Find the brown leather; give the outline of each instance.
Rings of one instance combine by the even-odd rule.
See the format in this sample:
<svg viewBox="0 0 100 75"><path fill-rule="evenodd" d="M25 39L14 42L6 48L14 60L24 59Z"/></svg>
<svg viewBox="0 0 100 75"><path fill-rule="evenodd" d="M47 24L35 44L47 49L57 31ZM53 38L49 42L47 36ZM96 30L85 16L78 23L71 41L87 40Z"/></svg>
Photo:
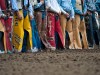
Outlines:
<svg viewBox="0 0 100 75"><path fill-rule="evenodd" d="M5 31L5 27L3 25L1 21L0 22L0 31L4 32Z"/></svg>
<svg viewBox="0 0 100 75"><path fill-rule="evenodd" d="M36 12L35 15L37 26L39 34L41 40L45 46L46 48L50 48L51 47L47 39L47 36L46 33L47 35L46 31L47 33L46 26L47 26L46 23L46 17L43 21L42 18L42 13L40 12Z"/></svg>
<svg viewBox="0 0 100 75"><path fill-rule="evenodd" d="M67 21L66 17L64 16L66 15L60 15L61 26L63 34L64 42L64 47L66 42L65 41L66 32L65 34L65 30L66 31L68 32L70 41L68 42L70 42L69 47L71 49L75 48L74 47L74 43L72 42L74 42L73 35L73 24L71 20Z"/></svg>
<svg viewBox="0 0 100 75"><path fill-rule="evenodd" d="M87 37L86 32L85 22L83 18L83 20L80 19L80 15L75 15L75 21L73 26L74 32L74 40L75 48L78 49L82 49L82 46L85 46L83 48L87 49L88 47ZM81 40L79 32L81 33L82 37L82 42L81 41ZM82 43L83 42L83 45Z"/></svg>

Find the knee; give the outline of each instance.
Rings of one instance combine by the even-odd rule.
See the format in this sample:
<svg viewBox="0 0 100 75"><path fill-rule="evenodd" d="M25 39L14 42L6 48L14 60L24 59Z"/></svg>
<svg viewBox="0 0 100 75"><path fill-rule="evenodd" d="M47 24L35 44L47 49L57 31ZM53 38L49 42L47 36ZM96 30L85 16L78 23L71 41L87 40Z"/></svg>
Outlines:
<svg viewBox="0 0 100 75"><path fill-rule="evenodd" d="M83 27L79 28L80 32L86 32L86 27L85 26L81 26Z"/></svg>
<svg viewBox="0 0 100 75"><path fill-rule="evenodd" d="M73 30L78 30L80 28L78 26L74 25L73 28Z"/></svg>
<svg viewBox="0 0 100 75"><path fill-rule="evenodd" d="M69 33L73 32L73 30L71 29L67 29L68 34Z"/></svg>

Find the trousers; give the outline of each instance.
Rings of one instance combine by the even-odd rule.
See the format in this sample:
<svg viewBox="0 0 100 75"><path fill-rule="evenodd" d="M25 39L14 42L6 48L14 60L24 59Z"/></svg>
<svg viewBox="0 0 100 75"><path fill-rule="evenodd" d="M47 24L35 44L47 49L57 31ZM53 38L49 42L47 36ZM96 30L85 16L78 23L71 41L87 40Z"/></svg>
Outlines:
<svg viewBox="0 0 100 75"><path fill-rule="evenodd" d="M74 46L73 31L73 22L69 19L68 21L66 17L66 16L62 14L62 15L60 16L61 26L63 33L64 45L65 47L65 38L66 34L65 31L67 31L69 36L70 42L69 47L71 50Z"/></svg>
<svg viewBox="0 0 100 75"><path fill-rule="evenodd" d="M8 17L10 18L4 19L5 18L0 18L0 29L2 36L1 34L2 38L1 39L3 40L2 43L4 47L4 49L5 51L10 50L12 50L11 42L10 38L11 40L11 34L12 28L11 24L12 26L12 18Z"/></svg>
<svg viewBox="0 0 100 75"><path fill-rule="evenodd" d="M87 32L87 37L89 46L92 47L94 46L94 44L98 45L99 43L99 31L98 26L96 22L95 13L90 14L92 15L87 15L88 17Z"/></svg>
<svg viewBox="0 0 100 75"><path fill-rule="evenodd" d="M74 40L74 44L76 49L82 49L82 47L85 49L89 48L88 47L88 43L87 39L86 30L84 18L82 19L81 20L81 16L76 14L75 17L75 19L73 27ZM82 38L81 40L80 33L82 37ZM81 41L82 41L82 42L81 43Z"/></svg>
<svg viewBox="0 0 100 75"><path fill-rule="evenodd" d="M47 34L46 36L47 32L47 21L46 12L44 11L40 12L42 11L39 11L35 12L36 17L35 15L36 19L37 28L39 33L39 34L41 42L41 45L42 49L44 44L45 48L49 48L50 46L50 45L47 39ZM43 44L43 45L42 46L42 44Z"/></svg>
<svg viewBox="0 0 100 75"><path fill-rule="evenodd" d="M20 16L21 14L23 18L21 19L23 20L18 20L17 16L14 12L14 22L13 29L12 40L13 46L16 51L20 52L24 50L27 51L25 50L32 49L32 31L29 18L28 13L28 11L24 9L22 12L22 10L18 11L20 12ZM27 39L26 40L26 38L27 38ZM27 43L27 44L26 45L26 43Z"/></svg>
<svg viewBox="0 0 100 75"><path fill-rule="evenodd" d="M59 16L56 14L49 12L48 12L47 16L48 18L47 17L48 21L47 25L48 23L47 28L48 32L47 30L48 41L50 44L52 48L56 48L56 41L55 36L55 32L58 33L59 37L60 41L59 39L60 43L59 41L59 46L64 48L64 42L62 30L60 24Z"/></svg>
<svg viewBox="0 0 100 75"><path fill-rule="evenodd" d="M33 47L35 47L39 49L41 48L41 42L37 28L36 23L34 18L29 22L31 22L32 32L32 39Z"/></svg>

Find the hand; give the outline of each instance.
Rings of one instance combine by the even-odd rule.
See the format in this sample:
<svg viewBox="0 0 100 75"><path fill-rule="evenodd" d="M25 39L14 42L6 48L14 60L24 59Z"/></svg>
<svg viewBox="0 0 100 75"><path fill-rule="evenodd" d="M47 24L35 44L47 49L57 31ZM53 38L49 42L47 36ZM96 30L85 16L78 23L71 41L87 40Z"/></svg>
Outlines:
<svg viewBox="0 0 100 75"><path fill-rule="evenodd" d="M67 12L65 15L68 19L69 15Z"/></svg>
<svg viewBox="0 0 100 75"><path fill-rule="evenodd" d="M46 6L46 10L49 10L51 8L48 6Z"/></svg>
<svg viewBox="0 0 100 75"><path fill-rule="evenodd" d="M17 11L17 15L19 20L22 20L22 15L18 12L20 11Z"/></svg>
<svg viewBox="0 0 100 75"><path fill-rule="evenodd" d="M59 12L58 14L60 17L61 13L61 12Z"/></svg>
<svg viewBox="0 0 100 75"><path fill-rule="evenodd" d="M29 15L30 20L34 19L33 18L33 16L31 15Z"/></svg>
<svg viewBox="0 0 100 75"><path fill-rule="evenodd" d="M70 18L70 19L73 23L75 20L74 18Z"/></svg>
<svg viewBox="0 0 100 75"><path fill-rule="evenodd" d="M44 4L44 1L42 0L41 3Z"/></svg>

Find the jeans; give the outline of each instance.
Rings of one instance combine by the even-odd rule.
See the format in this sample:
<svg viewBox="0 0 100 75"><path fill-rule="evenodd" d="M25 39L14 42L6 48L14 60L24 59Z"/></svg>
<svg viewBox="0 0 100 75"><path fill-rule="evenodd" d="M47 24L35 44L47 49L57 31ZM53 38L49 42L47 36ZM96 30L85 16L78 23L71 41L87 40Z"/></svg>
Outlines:
<svg viewBox="0 0 100 75"><path fill-rule="evenodd" d="M41 43L38 32L36 25L35 19L33 19L29 22L31 22L32 32L32 39L33 47L35 47L39 49L41 48Z"/></svg>
<svg viewBox="0 0 100 75"><path fill-rule="evenodd" d="M94 44L98 45L99 43L99 32L96 21L95 17L95 13L92 13L92 15L88 15L89 17L88 21L89 19L89 23L87 29L87 36L88 42L90 47L93 47Z"/></svg>

